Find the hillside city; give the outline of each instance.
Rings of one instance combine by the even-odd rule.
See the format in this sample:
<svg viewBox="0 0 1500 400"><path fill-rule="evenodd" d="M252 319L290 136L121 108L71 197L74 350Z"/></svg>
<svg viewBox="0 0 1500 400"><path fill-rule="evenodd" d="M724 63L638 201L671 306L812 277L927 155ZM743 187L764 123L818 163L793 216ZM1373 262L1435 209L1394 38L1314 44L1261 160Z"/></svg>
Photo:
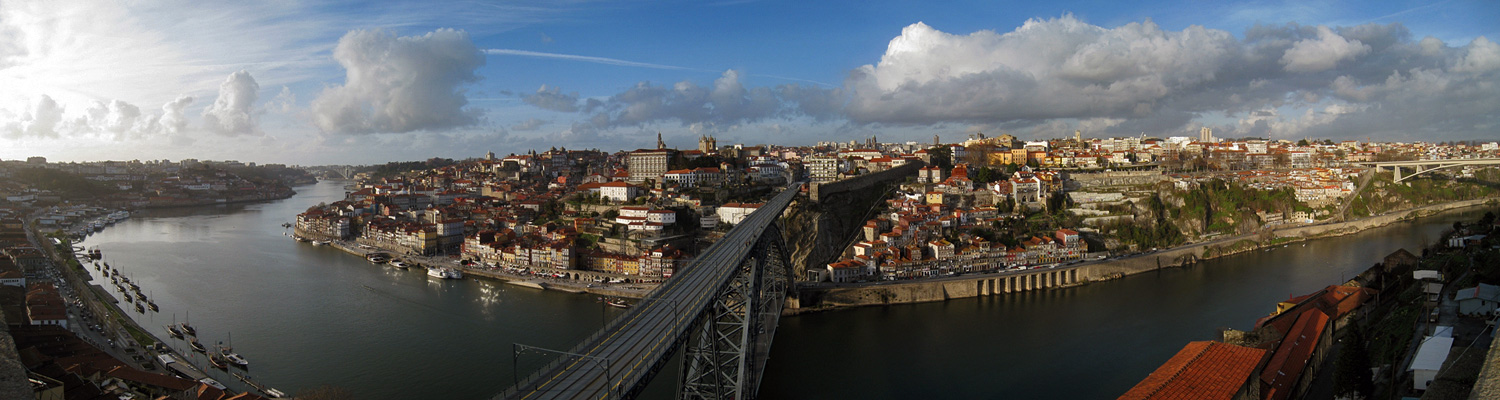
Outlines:
<svg viewBox="0 0 1500 400"><path fill-rule="evenodd" d="M1354 141L1222 140L1205 128L1198 137L1084 139L1080 137L1039 141L977 135L957 143L827 142L815 146L719 145L713 137L700 137L697 149L671 149L659 140L655 148L610 153L559 148L455 162L437 167L411 166L410 172L360 173L343 201L321 204L296 217L296 234L311 240L356 242L363 247L402 255L447 256L475 266L536 275L578 277L572 271L597 271L596 279L656 283L687 264L695 254L757 208L762 199L788 183L807 180L815 186L892 170L909 176L887 190L883 203L870 210L857 238L849 242L839 258L802 271L801 281L834 283L910 279L1065 263L1131 253L1286 224L1313 224L1350 213L1364 217L1388 207L1418 205L1443 198L1360 199L1352 211L1338 209L1372 168L1357 163L1373 161L1480 158L1500 156L1498 143L1381 143ZM1443 172L1459 179L1494 175L1493 169L1470 167ZM1494 191L1486 186L1453 184L1460 191ZM1141 216L1159 219L1162 223L1141 225Z"/></svg>

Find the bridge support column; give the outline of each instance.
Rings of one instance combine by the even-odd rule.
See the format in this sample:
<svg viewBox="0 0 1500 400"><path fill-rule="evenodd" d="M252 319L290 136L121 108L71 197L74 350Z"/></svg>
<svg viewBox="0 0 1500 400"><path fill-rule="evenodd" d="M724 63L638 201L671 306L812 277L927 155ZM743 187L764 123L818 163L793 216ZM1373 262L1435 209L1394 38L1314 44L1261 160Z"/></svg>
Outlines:
<svg viewBox="0 0 1500 400"><path fill-rule="evenodd" d="M791 279L779 227L773 224L764 234L751 252L752 258L744 260L738 268L736 277L720 290L704 315L700 317L692 337L685 348L679 397L683 399L752 399L756 397L763 369L770 350L772 336L779 320Z"/></svg>

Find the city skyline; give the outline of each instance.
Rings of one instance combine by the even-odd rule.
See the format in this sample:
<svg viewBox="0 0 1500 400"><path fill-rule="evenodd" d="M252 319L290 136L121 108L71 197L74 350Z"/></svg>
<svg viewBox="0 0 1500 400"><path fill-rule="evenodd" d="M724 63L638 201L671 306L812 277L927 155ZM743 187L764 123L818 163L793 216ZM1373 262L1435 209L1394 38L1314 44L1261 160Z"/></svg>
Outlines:
<svg viewBox="0 0 1500 400"><path fill-rule="evenodd" d="M928 141L935 133L950 142L976 132L1032 138L1083 136L1193 136L1205 125L1218 137L1322 138L1427 141L1493 139L1500 105L1500 46L1493 42L1500 7L1477 1L1360 4L1247 2L1205 8L1165 1L1147 5L1027 4L969 4L930 8L923 5L803 4L731 1L718 3L538 4L439 3L211 5L15 3L0 6L0 107L0 160L42 156L55 161L204 158L299 164L368 163L436 157L459 158L561 146L607 150L652 146L659 131L670 146L691 148L701 133L724 142L800 144L879 137L888 141Z"/></svg>

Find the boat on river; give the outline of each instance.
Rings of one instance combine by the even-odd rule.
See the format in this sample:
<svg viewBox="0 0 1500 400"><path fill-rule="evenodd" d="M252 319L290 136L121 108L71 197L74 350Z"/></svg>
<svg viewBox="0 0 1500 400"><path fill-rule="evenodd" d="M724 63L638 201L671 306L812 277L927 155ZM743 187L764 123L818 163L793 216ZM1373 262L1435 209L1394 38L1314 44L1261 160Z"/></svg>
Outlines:
<svg viewBox="0 0 1500 400"><path fill-rule="evenodd" d="M207 349L198 341L196 337L192 337L194 338L189 338L189 345L193 350L198 352L207 354Z"/></svg>
<svg viewBox="0 0 1500 400"><path fill-rule="evenodd" d="M187 318L186 316L185 321L186 322L180 323L180 327L185 334L190 335L196 336L196 329L189 324L186 320L191 318L189 313Z"/></svg>
<svg viewBox="0 0 1500 400"><path fill-rule="evenodd" d="M607 305L619 308L629 308L630 304L620 299L611 299L604 301Z"/></svg>
<svg viewBox="0 0 1500 400"><path fill-rule="evenodd" d="M142 313L142 315L145 311L145 308L140 301L135 303L135 308L138 313Z"/></svg>
<svg viewBox="0 0 1500 400"><path fill-rule="evenodd" d="M462 272L450 267L430 267L427 272L428 276L443 279L462 279Z"/></svg>
<svg viewBox="0 0 1500 400"><path fill-rule="evenodd" d="M215 368L222 370L227 370L227 363L221 355L217 354L210 354L209 359L210 364Z"/></svg>

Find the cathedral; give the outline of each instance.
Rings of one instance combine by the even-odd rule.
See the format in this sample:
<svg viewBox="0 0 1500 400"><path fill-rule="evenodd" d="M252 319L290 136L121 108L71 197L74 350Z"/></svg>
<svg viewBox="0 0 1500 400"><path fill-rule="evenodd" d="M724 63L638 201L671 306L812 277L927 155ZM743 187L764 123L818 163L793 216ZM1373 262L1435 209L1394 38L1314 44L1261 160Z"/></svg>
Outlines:
<svg viewBox="0 0 1500 400"><path fill-rule="evenodd" d="M709 154L716 153L718 148L715 137L704 135L699 137L698 150L705 154Z"/></svg>

